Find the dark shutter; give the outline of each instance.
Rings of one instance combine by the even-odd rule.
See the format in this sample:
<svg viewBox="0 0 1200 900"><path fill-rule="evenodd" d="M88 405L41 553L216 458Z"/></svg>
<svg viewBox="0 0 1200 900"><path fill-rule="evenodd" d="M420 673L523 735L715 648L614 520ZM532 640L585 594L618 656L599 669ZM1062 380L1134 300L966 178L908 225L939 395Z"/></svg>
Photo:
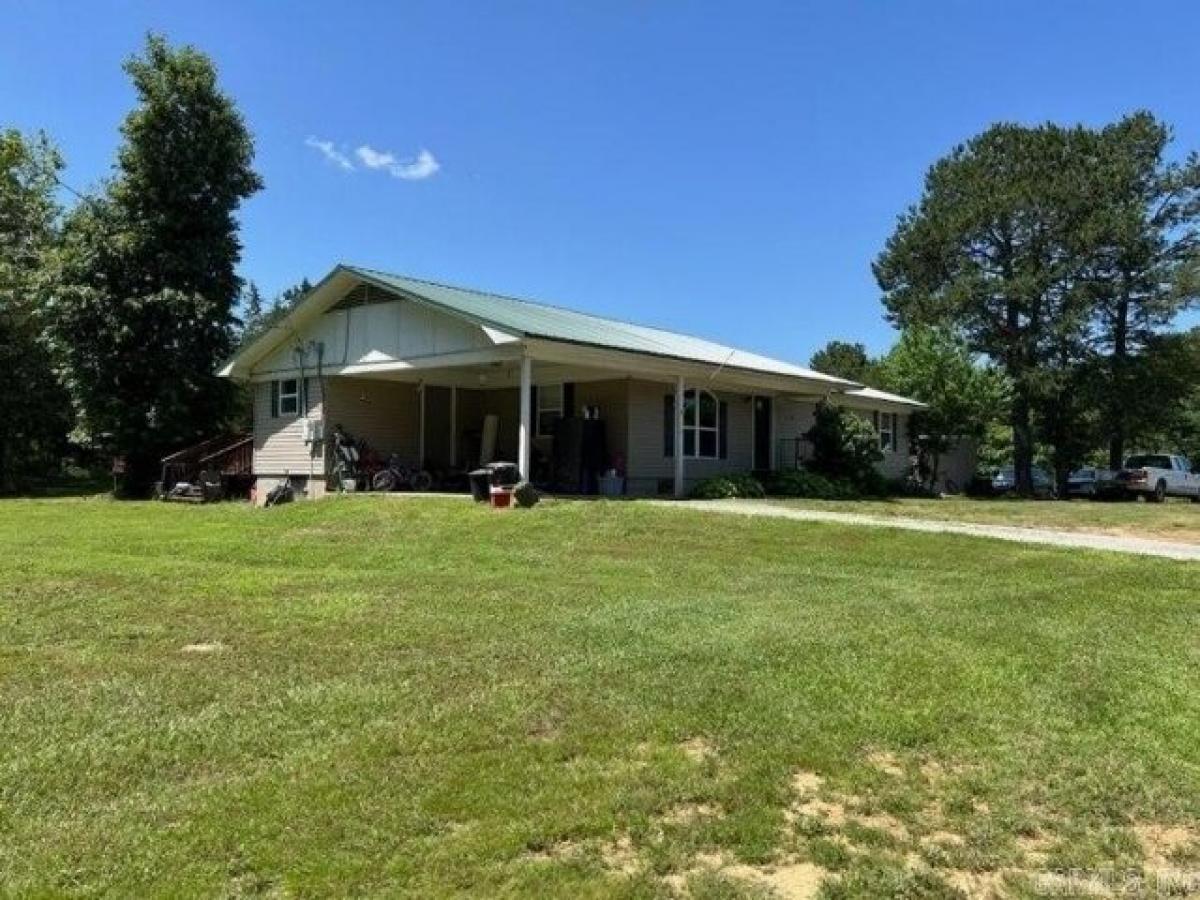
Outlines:
<svg viewBox="0 0 1200 900"><path fill-rule="evenodd" d="M563 416L569 418L575 416L575 384L570 382L565 382L562 388Z"/></svg>
<svg viewBox="0 0 1200 900"><path fill-rule="evenodd" d="M673 394L665 394L664 399L664 417L663 421L664 427L664 457L674 457L675 421L675 398Z"/></svg>
<svg viewBox="0 0 1200 900"><path fill-rule="evenodd" d="M719 450L718 454L720 459L728 459L728 405L727 401L721 400L718 407L718 438Z"/></svg>
<svg viewBox="0 0 1200 900"><path fill-rule="evenodd" d="M538 409L538 389L536 385L530 384L530 402L531 416L533 425L532 436L537 437L540 432L540 417Z"/></svg>
<svg viewBox="0 0 1200 900"><path fill-rule="evenodd" d="M279 414L279 391L280 385L278 380L271 380L270 385L271 390L270 413L272 418L278 418Z"/></svg>

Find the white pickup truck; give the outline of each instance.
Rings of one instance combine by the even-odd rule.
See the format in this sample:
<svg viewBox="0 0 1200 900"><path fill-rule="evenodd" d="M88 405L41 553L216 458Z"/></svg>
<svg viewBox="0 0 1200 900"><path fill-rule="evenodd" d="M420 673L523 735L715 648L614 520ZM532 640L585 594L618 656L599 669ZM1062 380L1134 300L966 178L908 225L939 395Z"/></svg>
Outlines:
<svg viewBox="0 0 1200 900"><path fill-rule="evenodd" d="M1178 455L1156 454L1133 455L1126 460L1124 468L1117 474L1117 478L1129 492L1142 495L1150 502L1162 502L1169 496L1190 497L1193 502L1200 502L1200 472L1195 471L1187 458Z"/></svg>

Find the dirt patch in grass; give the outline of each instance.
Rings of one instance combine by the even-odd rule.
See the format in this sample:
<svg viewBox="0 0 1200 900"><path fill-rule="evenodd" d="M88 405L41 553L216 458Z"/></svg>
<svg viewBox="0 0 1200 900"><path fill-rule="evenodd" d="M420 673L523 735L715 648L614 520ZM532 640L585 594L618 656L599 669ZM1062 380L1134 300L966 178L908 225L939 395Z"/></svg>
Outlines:
<svg viewBox="0 0 1200 900"><path fill-rule="evenodd" d="M663 881L682 896L689 896L688 884L691 879L704 875L716 875L742 882L770 891L773 896L786 900L810 900L818 896L822 882L832 874L827 869L809 862L786 862L758 865L752 865L739 862L724 853L704 853L696 856L692 867L685 872L667 876Z"/></svg>
<svg viewBox="0 0 1200 900"><path fill-rule="evenodd" d="M605 866L612 871L625 875L634 875L642 868L642 861L632 841L628 835L622 835L613 840L605 842L600 845L600 856Z"/></svg>
<svg viewBox="0 0 1200 900"><path fill-rule="evenodd" d="M678 746L682 753L694 762L701 763L717 757L717 752L714 746L706 739L702 737L694 737L681 742Z"/></svg>
<svg viewBox="0 0 1200 900"><path fill-rule="evenodd" d="M680 826L689 825L721 818L724 816L724 811L719 804L701 803L682 803L674 806L657 819L662 824Z"/></svg>
<svg viewBox="0 0 1200 900"><path fill-rule="evenodd" d="M594 854L593 858L598 858L605 868L616 874L630 876L638 873L643 867L642 860L629 835L622 834L611 840L599 842L588 842L569 840L560 841L548 846L531 849L523 854L522 859L534 863L567 862L585 859Z"/></svg>
<svg viewBox="0 0 1200 900"><path fill-rule="evenodd" d="M1142 850L1146 865L1153 868L1169 868L1180 855L1194 853L1200 845L1200 829L1178 825L1167 825L1149 822L1140 822L1133 826L1134 833Z"/></svg>
<svg viewBox="0 0 1200 900"><path fill-rule="evenodd" d="M906 776L906 772L902 763L895 754L885 751L875 751L868 756L868 762L876 769L884 774L899 778Z"/></svg>

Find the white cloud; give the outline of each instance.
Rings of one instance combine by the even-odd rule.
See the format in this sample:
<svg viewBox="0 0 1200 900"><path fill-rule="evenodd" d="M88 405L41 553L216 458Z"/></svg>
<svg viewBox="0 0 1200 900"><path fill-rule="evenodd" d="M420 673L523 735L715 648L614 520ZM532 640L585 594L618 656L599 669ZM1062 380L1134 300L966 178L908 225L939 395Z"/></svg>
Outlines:
<svg viewBox="0 0 1200 900"><path fill-rule="evenodd" d="M354 167L349 157L338 149L332 141L318 139L314 136L309 136L305 141L306 145L319 151L325 159L345 171L353 171Z"/></svg>
<svg viewBox="0 0 1200 900"><path fill-rule="evenodd" d="M355 152L357 156L364 166L373 169L386 169L396 164L396 159L392 153L376 151L368 145L361 145Z"/></svg>
<svg viewBox="0 0 1200 900"><path fill-rule="evenodd" d="M365 167L376 170L385 170L394 177L406 180L422 180L430 177L440 170L440 164L429 150L422 148L415 159L407 160L400 160L390 152L376 150L368 145L361 145L355 152L359 160Z"/></svg>

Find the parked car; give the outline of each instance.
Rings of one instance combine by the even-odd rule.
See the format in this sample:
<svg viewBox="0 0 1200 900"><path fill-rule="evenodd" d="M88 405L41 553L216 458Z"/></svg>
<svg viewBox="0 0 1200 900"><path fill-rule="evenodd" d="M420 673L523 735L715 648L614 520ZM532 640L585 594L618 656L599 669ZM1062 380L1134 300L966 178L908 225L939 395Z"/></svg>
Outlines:
<svg viewBox="0 0 1200 900"><path fill-rule="evenodd" d="M1067 485L1067 492L1069 496L1094 498L1117 495L1124 491L1124 484L1118 480L1116 470L1088 467L1076 470L1069 475Z"/></svg>
<svg viewBox="0 0 1200 900"><path fill-rule="evenodd" d="M1016 488L1016 478L1015 467L1010 466L998 469L993 473L991 481L992 493L999 495L1010 493ZM1035 496L1044 497L1055 497L1055 486L1053 478L1045 470L1035 466L1032 470L1033 492Z"/></svg>
<svg viewBox="0 0 1200 900"><path fill-rule="evenodd" d="M1200 502L1200 475L1184 456L1165 454L1140 454L1128 457L1123 468L1118 474L1118 478L1128 492L1141 496L1152 502L1162 502L1169 496L1189 497L1194 502Z"/></svg>

